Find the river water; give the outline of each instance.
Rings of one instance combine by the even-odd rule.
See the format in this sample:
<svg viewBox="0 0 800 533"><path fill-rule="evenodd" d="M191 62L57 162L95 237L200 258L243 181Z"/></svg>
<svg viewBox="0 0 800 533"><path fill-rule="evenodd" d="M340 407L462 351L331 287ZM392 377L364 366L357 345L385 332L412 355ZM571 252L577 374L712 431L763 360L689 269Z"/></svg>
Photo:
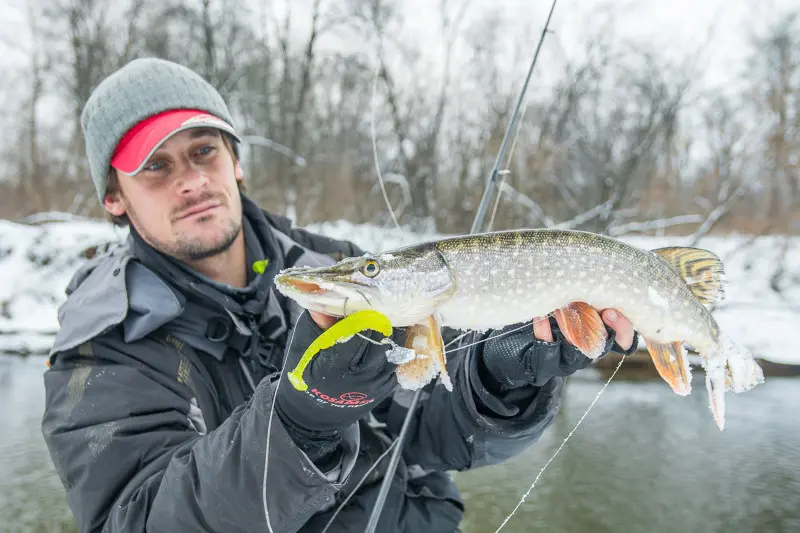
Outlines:
<svg viewBox="0 0 800 533"><path fill-rule="evenodd" d="M678 398L662 381L614 379L566 444L542 474L535 488L502 532L683 533L800 532L800 378L772 378L746 394L728 396L726 430L720 433L711 417L702 381L696 378L693 395ZM44 394L42 385L43 357L0 357L0 532L75 532L74 525L39 431ZM463 533L495 532L566 437L573 430L605 382L588 369L568 382L563 409L552 427L533 448L504 464L454 475L468 503Z"/></svg>

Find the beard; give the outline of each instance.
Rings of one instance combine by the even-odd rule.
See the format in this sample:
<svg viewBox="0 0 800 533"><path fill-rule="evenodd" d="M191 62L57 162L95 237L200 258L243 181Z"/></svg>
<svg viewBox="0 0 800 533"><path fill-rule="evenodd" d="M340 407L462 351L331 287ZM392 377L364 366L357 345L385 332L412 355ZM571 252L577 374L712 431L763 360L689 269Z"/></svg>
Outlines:
<svg viewBox="0 0 800 533"><path fill-rule="evenodd" d="M224 226L221 232L212 240L204 239L198 235L190 235L179 233L169 242L158 239L148 231L130 205L126 205L126 210L131 222L135 224L136 229L145 241L158 251L186 263L199 261L213 257L225 252L231 247L242 230L242 221L231 218L224 221ZM206 197L192 203L193 206L212 198ZM181 206L181 210L192 206Z"/></svg>
<svg viewBox="0 0 800 533"><path fill-rule="evenodd" d="M226 227L217 239L211 242L202 242L201 239L182 235L169 244L164 243L166 248L165 252L177 258L186 262L203 260L220 254L228 250L232 245L238 236L241 230L241 224L229 218Z"/></svg>

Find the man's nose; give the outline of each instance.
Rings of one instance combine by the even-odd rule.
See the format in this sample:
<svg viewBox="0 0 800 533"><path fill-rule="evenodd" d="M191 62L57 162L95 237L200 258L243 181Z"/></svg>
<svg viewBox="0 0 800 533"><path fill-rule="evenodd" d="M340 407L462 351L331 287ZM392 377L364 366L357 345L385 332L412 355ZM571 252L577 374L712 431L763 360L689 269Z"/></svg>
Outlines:
<svg viewBox="0 0 800 533"><path fill-rule="evenodd" d="M208 181L208 177L205 171L201 168L189 164L185 169L181 176L177 181L177 190L180 195L190 194L204 187Z"/></svg>

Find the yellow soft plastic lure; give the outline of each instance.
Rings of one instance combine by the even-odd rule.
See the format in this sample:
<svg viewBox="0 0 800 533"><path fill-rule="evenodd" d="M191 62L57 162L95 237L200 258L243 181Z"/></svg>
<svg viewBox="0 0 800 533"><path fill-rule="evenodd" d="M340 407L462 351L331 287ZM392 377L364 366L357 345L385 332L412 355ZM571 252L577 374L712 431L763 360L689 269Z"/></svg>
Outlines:
<svg viewBox="0 0 800 533"><path fill-rule="evenodd" d="M311 343L294 369L288 373L288 377L295 389L302 391L308 390L308 386L303 379L302 374L314 356L320 351L330 347L339 342L365 330L370 329L377 331L388 337L392 335L392 326L388 318L383 314L374 310L363 310L352 314L335 323Z"/></svg>

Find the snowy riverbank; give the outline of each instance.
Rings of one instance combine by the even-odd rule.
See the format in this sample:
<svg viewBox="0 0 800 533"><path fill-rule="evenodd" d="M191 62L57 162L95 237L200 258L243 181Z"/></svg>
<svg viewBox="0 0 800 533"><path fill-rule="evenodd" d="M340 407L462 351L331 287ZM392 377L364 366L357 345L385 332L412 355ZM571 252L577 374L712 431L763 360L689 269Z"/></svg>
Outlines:
<svg viewBox="0 0 800 533"><path fill-rule="evenodd" d="M71 220L30 225L0 221L0 272L2 276L0 287L0 352L46 353L58 327L57 308L64 298L64 288L78 266L103 248L106 244L123 240L127 232L102 221L88 220ZM800 351L788 342L793 330L800 328L800 238L768 236L753 240L747 236L708 237L698 244L719 254L725 264L728 279L727 300L713 313L723 329L757 356L771 361L800 364ZM413 235L366 225L354 225L344 221L312 225L309 229L334 237L350 239L366 249L376 252L434 237L430 235ZM632 236L622 239L643 248L686 244L686 238L676 237L657 238Z"/></svg>

